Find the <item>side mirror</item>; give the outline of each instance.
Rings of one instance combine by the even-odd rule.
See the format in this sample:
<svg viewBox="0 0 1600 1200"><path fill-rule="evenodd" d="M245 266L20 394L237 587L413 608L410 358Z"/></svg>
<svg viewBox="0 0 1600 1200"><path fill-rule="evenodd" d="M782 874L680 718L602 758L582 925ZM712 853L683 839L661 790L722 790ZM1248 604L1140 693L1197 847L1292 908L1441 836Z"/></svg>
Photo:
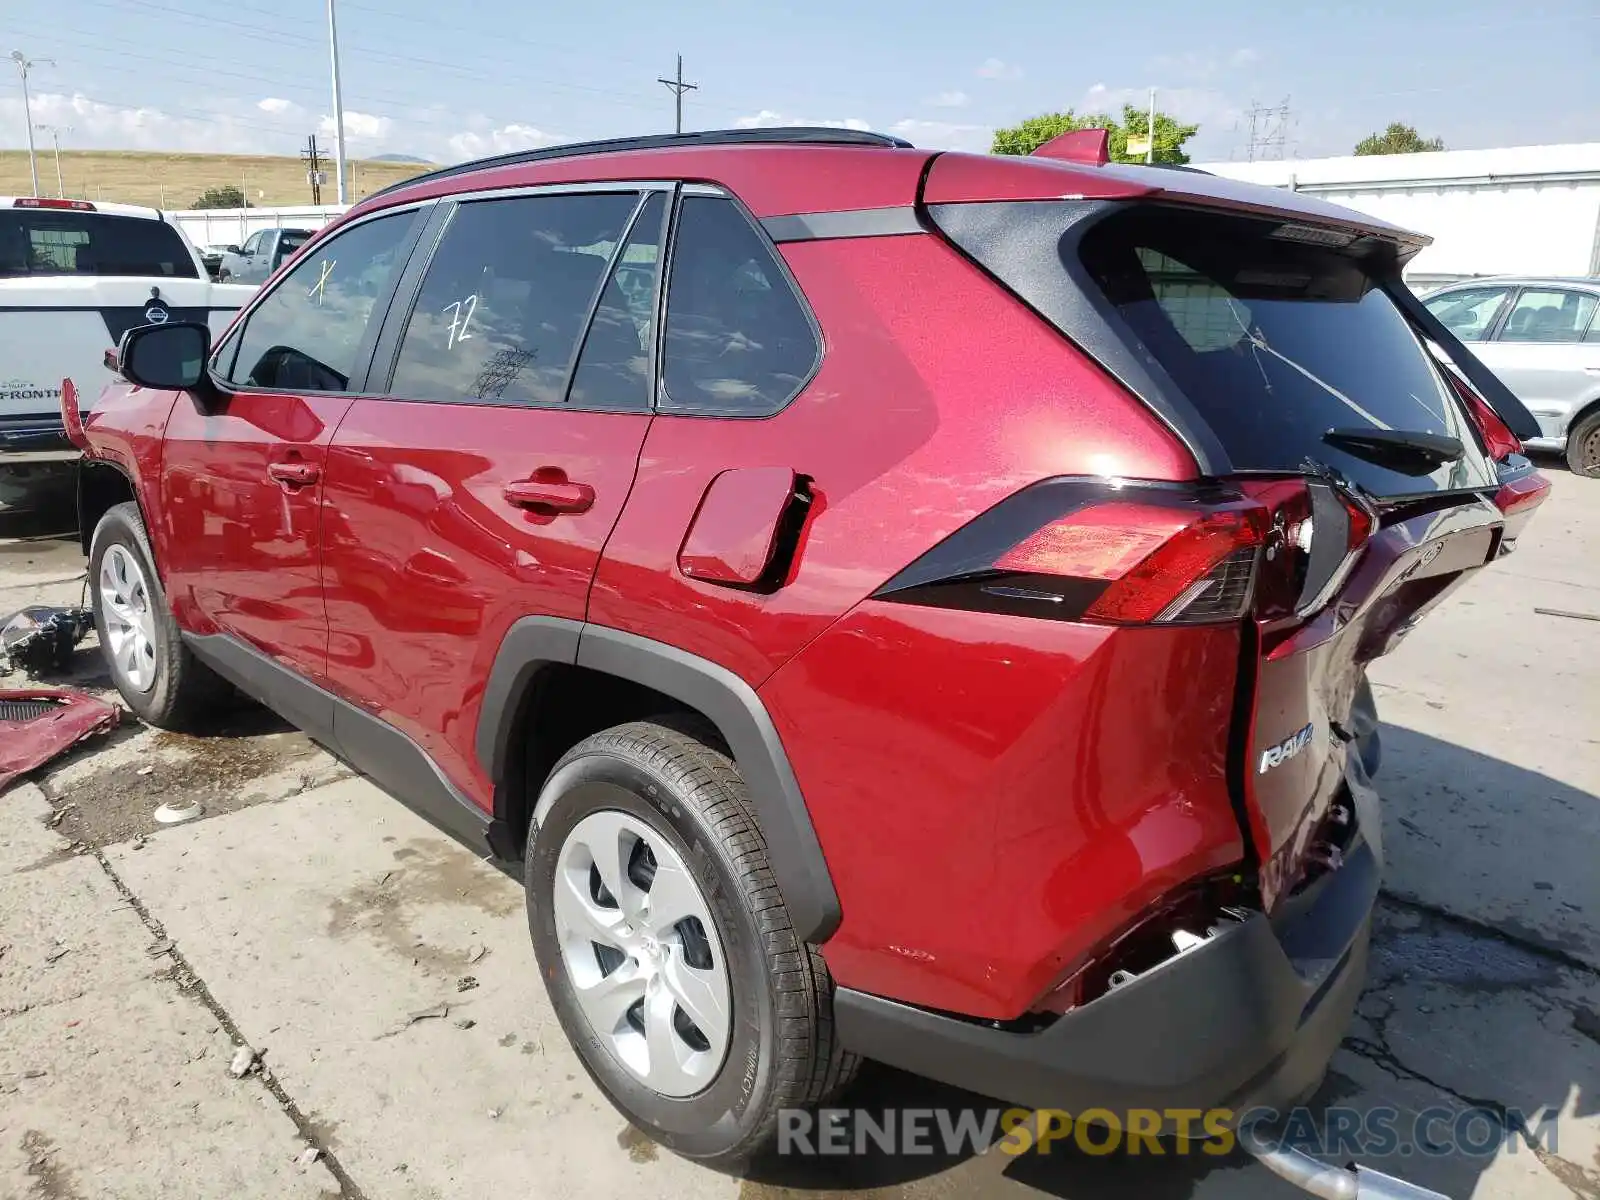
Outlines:
<svg viewBox="0 0 1600 1200"><path fill-rule="evenodd" d="M227 253L237 254L242 253L242 247L236 244L229 244L224 248Z"/></svg>
<svg viewBox="0 0 1600 1200"><path fill-rule="evenodd" d="M120 374L131 383L157 390L189 390L198 388L206 378L206 362L210 349L210 331L206 324L184 322L135 327L124 333L118 349L117 360Z"/></svg>

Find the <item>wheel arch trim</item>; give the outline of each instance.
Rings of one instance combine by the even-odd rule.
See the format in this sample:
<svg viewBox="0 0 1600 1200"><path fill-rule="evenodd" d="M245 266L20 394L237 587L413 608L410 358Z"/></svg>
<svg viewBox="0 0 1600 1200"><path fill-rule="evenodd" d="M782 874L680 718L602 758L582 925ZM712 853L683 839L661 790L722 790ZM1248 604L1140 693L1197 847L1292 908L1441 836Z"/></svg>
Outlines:
<svg viewBox="0 0 1600 1200"><path fill-rule="evenodd" d="M526 713L526 703L538 674L551 664L565 663L646 686L705 715L727 742L744 778L767 844L768 860L798 937L810 943L822 943L836 931L843 913L800 787L775 726L755 689L729 669L676 647L612 628L549 617L526 617L514 624L502 642L486 685L476 738L479 763L499 790L512 739Z"/></svg>

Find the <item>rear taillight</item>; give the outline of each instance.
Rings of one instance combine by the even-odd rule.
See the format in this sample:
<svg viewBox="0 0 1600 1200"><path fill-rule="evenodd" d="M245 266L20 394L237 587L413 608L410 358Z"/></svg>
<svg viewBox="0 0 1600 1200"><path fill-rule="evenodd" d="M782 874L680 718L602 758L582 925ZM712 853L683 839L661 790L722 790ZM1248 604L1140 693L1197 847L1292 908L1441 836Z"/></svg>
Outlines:
<svg viewBox="0 0 1600 1200"><path fill-rule="evenodd" d="M1506 516L1528 512L1542 504L1551 490L1550 482L1542 474L1535 470L1503 483L1494 496L1494 504Z"/></svg>
<svg viewBox="0 0 1600 1200"><path fill-rule="evenodd" d="M1523 451L1522 443L1486 401L1452 371L1446 371L1451 383L1479 434L1489 457L1496 462Z"/></svg>
<svg viewBox="0 0 1600 1200"><path fill-rule="evenodd" d="M1374 527L1370 513L1327 483L1300 479L1192 486L1067 478L1039 483L1000 503L904 569L875 593L875 597L901 602L1112 624L1197 624L1234 621L1255 609L1271 616L1304 611L1307 603L1320 603L1338 585Z"/></svg>
<svg viewBox="0 0 1600 1200"><path fill-rule="evenodd" d="M95 212L95 206L87 201L33 197L24 197L13 200L13 208L50 209Z"/></svg>

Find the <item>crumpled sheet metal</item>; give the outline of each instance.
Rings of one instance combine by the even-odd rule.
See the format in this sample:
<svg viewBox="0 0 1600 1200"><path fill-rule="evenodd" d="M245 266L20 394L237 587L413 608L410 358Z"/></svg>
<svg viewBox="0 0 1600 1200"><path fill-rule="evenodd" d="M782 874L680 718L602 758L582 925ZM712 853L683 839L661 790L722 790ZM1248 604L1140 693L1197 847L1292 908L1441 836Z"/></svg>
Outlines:
<svg viewBox="0 0 1600 1200"><path fill-rule="evenodd" d="M17 777L42 765L71 748L84 738L113 729L119 723L120 711L116 706L80 691L62 688L0 689L0 791Z"/></svg>

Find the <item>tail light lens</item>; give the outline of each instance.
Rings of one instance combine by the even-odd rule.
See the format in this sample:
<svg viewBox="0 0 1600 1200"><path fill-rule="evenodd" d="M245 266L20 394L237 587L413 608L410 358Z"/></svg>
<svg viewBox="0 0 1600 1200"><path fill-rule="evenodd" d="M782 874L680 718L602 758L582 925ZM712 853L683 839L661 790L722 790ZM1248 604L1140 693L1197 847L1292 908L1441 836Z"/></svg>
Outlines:
<svg viewBox="0 0 1600 1200"><path fill-rule="evenodd" d="M1501 485L1494 498L1495 505L1505 516L1529 512L1544 502L1552 488L1548 480L1536 470L1532 470Z"/></svg>
<svg viewBox="0 0 1600 1200"><path fill-rule="evenodd" d="M1373 529L1371 515L1326 483L1298 479L1191 487L1082 479L1049 480L1024 490L979 517L907 567L873 594L902 602L1112 624L1196 624L1234 621L1254 609L1267 615L1298 612L1332 592Z"/></svg>
<svg viewBox="0 0 1600 1200"><path fill-rule="evenodd" d="M1490 458L1497 462L1523 451L1522 443L1487 402L1453 372L1447 370L1446 374L1478 432Z"/></svg>

